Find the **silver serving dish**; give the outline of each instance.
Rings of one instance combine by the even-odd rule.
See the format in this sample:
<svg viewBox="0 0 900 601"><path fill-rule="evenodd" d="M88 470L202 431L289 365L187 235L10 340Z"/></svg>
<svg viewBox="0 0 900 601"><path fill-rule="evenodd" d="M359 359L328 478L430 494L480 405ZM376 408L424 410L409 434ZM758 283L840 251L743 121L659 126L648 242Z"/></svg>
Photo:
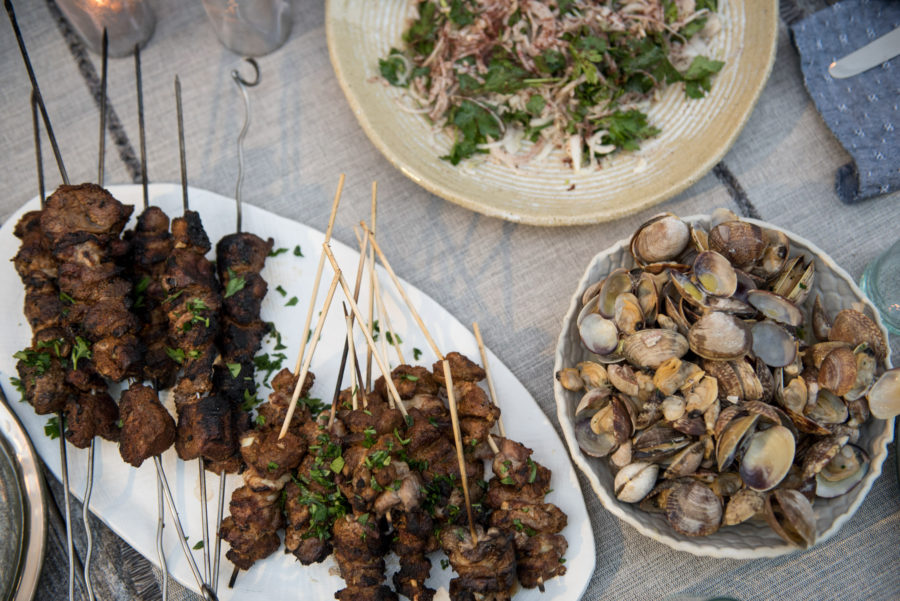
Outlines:
<svg viewBox="0 0 900 601"><path fill-rule="evenodd" d="M9 407L5 396L0 389L0 599L7 601L30 601L34 597L44 557L46 537L46 493L36 454L24 429Z"/></svg>

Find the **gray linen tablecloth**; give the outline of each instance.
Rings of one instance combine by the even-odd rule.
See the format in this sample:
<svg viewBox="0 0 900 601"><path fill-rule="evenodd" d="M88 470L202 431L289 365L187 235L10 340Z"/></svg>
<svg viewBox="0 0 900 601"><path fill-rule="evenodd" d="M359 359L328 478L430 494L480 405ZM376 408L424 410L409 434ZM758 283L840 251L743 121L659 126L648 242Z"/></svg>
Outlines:
<svg viewBox="0 0 900 601"><path fill-rule="evenodd" d="M339 241L353 242L352 226L368 209L370 182L378 179L380 196L379 237L397 272L440 302L465 324L477 319L489 346L508 365L555 423L552 383L553 352L572 290L593 255L628 234L640 223L661 209L688 216L721 206L780 225L814 241L855 277L897 238L900 193L848 207L833 192L834 173L849 157L829 132L804 89L797 57L782 21L774 71L749 122L724 161L692 188L663 204L615 222L593 226L546 229L513 224L475 214L428 194L389 165L360 130L333 75L327 53L322 2L297 0L292 36L282 49L260 60L262 84L253 90L253 124L246 142L245 201L324 230L339 173L348 174L343 203L334 232ZM853 519L831 540L805 552L771 560L739 561L698 558L653 542L605 512L582 478L581 482L596 539L597 567L584 599L652 599L727 595L742 599L900 599L900 496L892 451L882 475ZM190 183L232 196L236 164L235 143L243 109L229 74L240 60L218 43L198 1L157 0L158 26L143 56L150 181L178 181L179 174L172 78L178 72L183 82ZM97 108L94 97L100 60L66 34L51 0L18 1L18 14L73 182L95 178ZM28 83L10 27L0 23L0 152L2 187L0 219L36 194ZM156 599L160 591L148 563L95 520L97 594L99 599ZM131 59L110 62L110 105L125 128L108 141L107 183L135 183L136 113ZM65 563L57 517L38 594L40 600L65 599ZM790 21L807 14L815 2L782 2L782 14ZM48 186L59 183L48 159ZM173 599L196 598L177 587Z"/></svg>

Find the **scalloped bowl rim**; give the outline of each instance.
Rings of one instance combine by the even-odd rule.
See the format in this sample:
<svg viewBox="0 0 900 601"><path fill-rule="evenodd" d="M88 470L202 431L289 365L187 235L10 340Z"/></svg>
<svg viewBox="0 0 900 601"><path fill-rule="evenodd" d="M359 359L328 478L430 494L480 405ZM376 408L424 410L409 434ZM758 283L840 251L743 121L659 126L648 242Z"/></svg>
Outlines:
<svg viewBox="0 0 900 601"><path fill-rule="evenodd" d="M682 540L648 525L625 511L622 505L603 484L576 442L573 426L568 417L566 391L554 377L554 395L557 407L557 417L573 461L586 477L605 509L646 536L677 550L700 556L734 559L753 559L779 556L802 550L790 544L749 547L737 547L706 543L702 537L692 540ZM894 435L894 419L881 420L884 424L883 431L872 438L873 447L869 471L852 493L855 497L849 507L835 519L831 525L817 537L816 545L825 541L835 534L856 512L882 471L883 464L887 457L887 447ZM740 218L745 221L784 233L794 243L803 246L836 275L847 283L856 297L852 302L863 302L868 308L887 341L888 334L875 308L855 283L851 276L816 245L803 237L771 223L751 218ZM554 374L567 365L564 361L564 348L571 321L581 308L581 299L593 269L598 262L627 247L631 237L620 240L595 256L588 265L569 304L555 352ZM692 215L681 219L690 223L709 222L709 215ZM892 368L890 344L884 362L887 369Z"/></svg>

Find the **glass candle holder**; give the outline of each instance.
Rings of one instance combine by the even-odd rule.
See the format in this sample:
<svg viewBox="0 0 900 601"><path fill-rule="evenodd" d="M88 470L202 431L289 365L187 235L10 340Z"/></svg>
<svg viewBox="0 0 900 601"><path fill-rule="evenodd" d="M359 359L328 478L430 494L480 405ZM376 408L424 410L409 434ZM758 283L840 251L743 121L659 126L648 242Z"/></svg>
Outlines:
<svg viewBox="0 0 900 601"><path fill-rule="evenodd" d="M156 19L148 0L56 0L57 5L77 32L92 51L99 54L102 50L102 32L106 27L108 38L108 54L112 57L121 57L131 54L136 44L143 46L151 37L155 27Z"/></svg>
<svg viewBox="0 0 900 601"><path fill-rule="evenodd" d="M877 308L884 323L888 330L895 334L900 334L900 239L898 239L887 251L872 261L866 268L860 280L860 287Z"/></svg>
<svg viewBox="0 0 900 601"><path fill-rule="evenodd" d="M270 53L281 46L286 40L290 33L292 25L292 9L290 0L202 0L204 8L218 38L225 47L242 56L257 57Z"/></svg>

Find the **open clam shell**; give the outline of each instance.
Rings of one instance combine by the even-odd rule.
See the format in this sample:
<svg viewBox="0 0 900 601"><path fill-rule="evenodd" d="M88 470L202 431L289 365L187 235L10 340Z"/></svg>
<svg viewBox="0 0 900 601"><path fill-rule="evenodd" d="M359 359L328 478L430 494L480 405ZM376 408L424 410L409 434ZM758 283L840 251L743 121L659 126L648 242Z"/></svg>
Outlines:
<svg viewBox="0 0 900 601"><path fill-rule="evenodd" d="M871 387L867 395L870 410L873 416L880 419L891 419L900 413L900 368L894 368L882 374L876 382Z"/></svg>
<svg viewBox="0 0 900 601"><path fill-rule="evenodd" d="M630 246L633 257L639 264L643 264L674 260L685 250L690 240L690 226L676 216L670 213L663 213L652 218L638 228L631 240Z"/></svg>
<svg viewBox="0 0 900 601"><path fill-rule="evenodd" d="M767 491L778 485L787 473L793 463L795 448L795 438L788 428L779 425L754 433L748 440L747 448L742 457L739 472L744 482L749 488L759 491Z"/></svg>
<svg viewBox="0 0 900 601"><path fill-rule="evenodd" d="M784 540L805 549L815 543L816 536L815 513L809 500L798 490L775 490L767 498L765 506L765 515L768 523Z"/></svg>
<svg viewBox="0 0 900 601"><path fill-rule="evenodd" d="M752 336L749 327L742 321L732 315L723 312L713 311L700 318L689 330L688 339L691 350L698 355L707 359L721 359L728 360L740 358L752 348Z"/></svg>
<svg viewBox="0 0 900 601"><path fill-rule="evenodd" d="M858 484L868 472L870 461L865 452L855 445L847 444L840 449L834 456L816 475L816 495L823 498L833 498L845 494Z"/></svg>

